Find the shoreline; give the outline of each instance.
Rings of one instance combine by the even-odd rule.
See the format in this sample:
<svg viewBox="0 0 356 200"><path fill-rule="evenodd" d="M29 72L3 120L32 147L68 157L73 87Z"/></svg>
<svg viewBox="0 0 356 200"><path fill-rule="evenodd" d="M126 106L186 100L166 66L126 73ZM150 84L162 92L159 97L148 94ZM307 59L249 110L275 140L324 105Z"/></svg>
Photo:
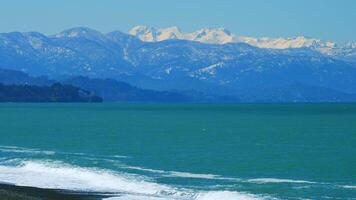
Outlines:
<svg viewBox="0 0 356 200"><path fill-rule="evenodd" d="M65 200L100 200L106 197L107 198L111 196L102 195L95 193L82 193L70 191L61 190L53 189L44 189L31 187L11 185L10 184L0 183L0 200Z"/></svg>

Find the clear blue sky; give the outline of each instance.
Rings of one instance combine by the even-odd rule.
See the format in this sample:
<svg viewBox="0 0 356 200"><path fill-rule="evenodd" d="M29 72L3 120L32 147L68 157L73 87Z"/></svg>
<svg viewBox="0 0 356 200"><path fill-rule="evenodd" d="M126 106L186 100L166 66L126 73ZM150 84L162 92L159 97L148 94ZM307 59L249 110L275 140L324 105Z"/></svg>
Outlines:
<svg viewBox="0 0 356 200"><path fill-rule="evenodd" d="M184 31L191 31L206 27L224 27L236 34L250 36L289 37L302 35L340 42L356 41L356 0L30 0L1 0L0 7L0 32L23 31L37 31L47 34L53 34L75 26L87 26L105 32L116 30L126 31L134 25L147 25L155 27L179 26Z"/></svg>

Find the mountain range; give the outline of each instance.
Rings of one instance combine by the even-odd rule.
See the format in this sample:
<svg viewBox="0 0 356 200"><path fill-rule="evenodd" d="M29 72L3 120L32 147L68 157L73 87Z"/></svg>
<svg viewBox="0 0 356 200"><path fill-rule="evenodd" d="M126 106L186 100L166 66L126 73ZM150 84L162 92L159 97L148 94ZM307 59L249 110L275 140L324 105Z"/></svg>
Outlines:
<svg viewBox="0 0 356 200"><path fill-rule="evenodd" d="M49 36L36 32L13 32L0 34L0 68L22 71L32 76L44 76L56 80L68 80L72 77L83 76L93 79L103 80L108 79L127 83L142 89L160 91L178 91L182 94L203 94L207 96L231 97L240 101L340 101L352 101L356 92L356 43L342 45L305 37L287 38L255 38L235 35L224 29L204 29L191 33L184 33L177 27L162 29L156 29L143 26L136 26L127 33L118 31L104 33L88 28L79 27L70 29L54 35Z"/></svg>
<svg viewBox="0 0 356 200"><path fill-rule="evenodd" d="M224 28L218 28L214 29L206 28L193 32L187 33L182 31L177 27L173 27L158 29L152 27L142 26L137 26L129 30L129 34L137 37L143 41L150 42L155 42L174 39L188 40L211 44L241 43L245 43L260 48L283 49L294 48L312 48L326 55L350 57L356 57L356 42L350 42L345 44L339 45L331 41L323 41L319 39L302 36L291 38L283 38L281 37L277 38L263 37L259 38L246 36L240 36L233 34L228 30Z"/></svg>

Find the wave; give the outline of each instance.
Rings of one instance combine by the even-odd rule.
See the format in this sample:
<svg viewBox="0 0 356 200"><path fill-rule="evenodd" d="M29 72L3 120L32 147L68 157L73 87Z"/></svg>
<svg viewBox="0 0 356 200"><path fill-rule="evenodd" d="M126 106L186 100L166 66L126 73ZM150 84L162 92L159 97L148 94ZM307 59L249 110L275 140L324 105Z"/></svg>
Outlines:
<svg viewBox="0 0 356 200"><path fill-rule="evenodd" d="M262 198L251 194L242 193L227 191L212 191L210 192L201 193L197 196L196 200L218 200L222 199L227 200L257 200Z"/></svg>
<svg viewBox="0 0 356 200"><path fill-rule="evenodd" d="M41 154L50 155L54 155L55 153L54 151L50 151L34 149L25 148L21 147L11 146L0 146L0 152L14 153L18 153L33 154Z"/></svg>
<svg viewBox="0 0 356 200"><path fill-rule="evenodd" d="M221 179L222 177L218 175L210 174L198 174L186 172L182 172L172 171L171 172L170 171L168 175L165 176L174 177L188 178L205 179Z"/></svg>
<svg viewBox="0 0 356 200"><path fill-rule="evenodd" d="M246 180L249 182L258 183L303 183L312 184L317 182L306 181L304 180L283 179L273 178L257 178L255 179L250 179Z"/></svg>
<svg viewBox="0 0 356 200"><path fill-rule="evenodd" d="M166 172L162 170L158 170L145 168L132 166L128 166L124 165L125 166L119 165L121 166L117 166L119 167L127 169L130 169L135 170L148 172L160 174L166 173Z"/></svg>
<svg viewBox="0 0 356 200"><path fill-rule="evenodd" d="M99 192L129 192L137 189L144 191L149 194L154 194L162 190L167 190L167 188L157 184L144 182L135 178L117 174L105 170L93 169L89 169L71 166L71 165L55 163L30 161L23 161L19 166L0 166L0 181L11 183L20 186L27 186L50 189L58 189L73 190Z"/></svg>
<svg viewBox="0 0 356 200"><path fill-rule="evenodd" d="M120 197L114 197L106 198L103 200L172 200L172 198L160 197L145 196L135 195L131 195L125 194L127 195L118 196Z"/></svg>
<svg viewBox="0 0 356 200"><path fill-rule="evenodd" d="M227 191L213 191L211 192L201 192L195 196L192 200L260 200L261 198L254 195L242 193ZM156 197L144 196L146 197L135 195L122 195L124 196L107 198L104 200L144 200L175 200L169 197Z"/></svg>
<svg viewBox="0 0 356 200"><path fill-rule="evenodd" d="M128 156L120 155L95 155L84 153L78 153L62 152L55 152L58 154L62 154L75 156L84 157L84 158L86 157L96 159L113 158L129 158Z"/></svg>
<svg viewBox="0 0 356 200"><path fill-rule="evenodd" d="M356 186L348 185L344 185L341 187L348 189L356 189Z"/></svg>
<svg viewBox="0 0 356 200"><path fill-rule="evenodd" d="M0 144L0 152L13 153L32 154L55 155L53 154L66 155L76 156L85 157L90 157L99 159L102 158L120 158L118 159L125 158L129 158L128 156L120 155L95 155L84 153L79 153L65 152L55 151L45 150L41 150L34 148L28 148L13 146L1 146Z"/></svg>
<svg viewBox="0 0 356 200"><path fill-rule="evenodd" d="M19 186L27 186L48 189L57 189L84 192L94 192L112 194L118 195L110 200L118 200L122 199L131 200L139 199L146 200L164 200L168 199L185 200L202 200L219 199L232 200L247 199L245 200L265 199L259 196L245 193L226 191L203 191L181 188L177 188L172 186L156 183L143 176L115 172L108 170L93 168L87 168L75 166L60 162L29 160L24 160L12 166L0 166L0 181L5 183L12 184Z"/></svg>
<svg viewBox="0 0 356 200"><path fill-rule="evenodd" d="M220 175L210 174L201 174L186 172L171 171L167 171L152 169L145 168L132 166L119 166L123 168L136 170L159 174L163 177L185 178L200 179L222 180L234 181L239 182L260 183L298 183L311 184L315 184L316 182L309 181L303 180L283 179L277 178L263 178L245 179L237 178L225 177Z"/></svg>
<svg viewBox="0 0 356 200"><path fill-rule="evenodd" d="M219 175L211 174L206 174L194 173L186 172L172 171L168 171L153 169L144 168L140 167L132 166L120 166L118 167L129 169L148 172L152 173L159 174L164 177L184 178L201 179L221 180L227 180L236 181L240 181L241 179L236 178L232 178L224 177Z"/></svg>

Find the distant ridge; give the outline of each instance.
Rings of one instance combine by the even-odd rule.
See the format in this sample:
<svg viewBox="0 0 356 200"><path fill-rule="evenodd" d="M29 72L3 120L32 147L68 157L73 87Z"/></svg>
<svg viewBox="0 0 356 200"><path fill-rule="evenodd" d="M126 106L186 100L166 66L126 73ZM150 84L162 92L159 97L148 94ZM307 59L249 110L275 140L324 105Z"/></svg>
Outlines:
<svg viewBox="0 0 356 200"><path fill-rule="evenodd" d="M36 77L47 76L51 81L73 77L82 76L92 79L108 79L127 83L137 88L156 91L188 91L191 96L200 98L202 93L204 97L223 97L247 101L289 101L321 101L321 98L315 98L318 91L324 91L320 97L325 100L342 101L356 93L356 49L353 43L343 46L326 44L321 46L315 41L299 48L260 48L244 42L236 42L217 44L212 42L217 38L222 40L234 35L225 29L210 30L206 29L194 33L193 39L180 39L188 36L177 27L161 30L144 27L138 27L130 32L149 39L158 40L151 42L143 41L140 37L117 31L102 33L96 30L84 27L75 27L51 36L47 36L37 32L25 32L0 33L0 68L23 72ZM297 83L303 87L293 87L293 90L300 91L301 96L294 96L290 93L281 91ZM297 41L305 41L309 40L301 36ZM258 42L265 41L259 38Z"/></svg>
<svg viewBox="0 0 356 200"><path fill-rule="evenodd" d="M27 85L29 84L23 85L4 85L0 83L0 102L68 102L66 103L73 102L102 102L103 100L102 98L97 96L90 92L70 85L63 85L59 83L55 83L50 86L41 86Z"/></svg>
<svg viewBox="0 0 356 200"><path fill-rule="evenodd" d="M264 89L264 88L243 90L234 95L214 95L196 91L159 91L143 89L132 86L127 83L111 79L106 79L90 78L82 76L72 77L61 80L51 80L46 77L33 77L23 72L12 70L0 69L0 102L98 102L102 100L108 102L149 102L172 103L195 102L217 102L221 103L254 102L352 102L356 101L356 94L349 94L326 88L314 87L296 83L284 87Z"/></svg>

